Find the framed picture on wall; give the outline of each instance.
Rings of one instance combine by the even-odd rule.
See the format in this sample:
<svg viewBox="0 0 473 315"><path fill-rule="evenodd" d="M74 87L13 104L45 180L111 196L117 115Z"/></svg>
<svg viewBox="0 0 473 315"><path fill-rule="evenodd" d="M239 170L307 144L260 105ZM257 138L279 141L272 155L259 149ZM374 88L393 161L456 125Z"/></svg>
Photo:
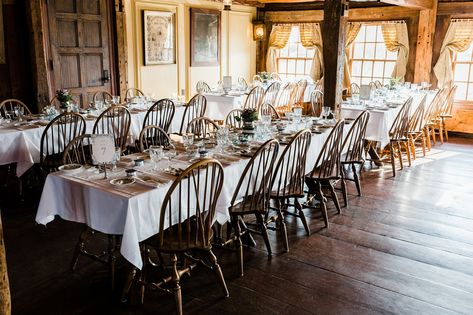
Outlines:
<svg viewBox="0 0 473 315"><path fill-rule="evenodd" d="M221 36L221 14L219 10L214 10L191 8L190 11L190 42L191 66L216 66L220 64L220 58L221 50L220 52Z"/></svg>
<svg viewBox="0 0 473 315"><path fill-rule="evenodd" d="M168 64L172 64L176 63L175 40L175 22L174 13L170 12L153 11L143 10L143 39L144 63L145 65Z"/></svg>

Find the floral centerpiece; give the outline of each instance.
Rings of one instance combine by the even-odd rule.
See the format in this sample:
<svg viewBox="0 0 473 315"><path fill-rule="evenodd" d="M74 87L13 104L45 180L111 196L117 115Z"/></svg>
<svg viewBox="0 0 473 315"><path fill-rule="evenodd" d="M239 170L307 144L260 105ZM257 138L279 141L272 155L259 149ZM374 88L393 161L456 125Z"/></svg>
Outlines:
<svg viewBox="0 0 473 315"><path fill-rule="evenodd" d="M270 78L270 75L266 72L259 72L258 74L262 80L263 82L267 82Z"/></svg>
<svg viewBox="0 0 473 315"><path fill-rule="evenodd" d="M65 110L69 109L72 101L72 97L68 90L64 89L61 89L56 91L56 97L58 101L59 101L61 105L60 106L61 109Z"/></svg>
<svg viewBox="0 0 473 315"><path fill-rule="evenodd" d="M388 84L386 86L388 90L394 90L396 87L400 82L401 81L401 77L391 77Z"/></svg>
<svg viewBox="0 0 473 315"><path fill-rule="evenodd" d="M238 121L243 121L243 129L253 129L253 122L257 120L258 120L258 114L256 110L257 109L253 109L247 108L248 109L243 109L240 117L236 117L234 118Z"/></svg>

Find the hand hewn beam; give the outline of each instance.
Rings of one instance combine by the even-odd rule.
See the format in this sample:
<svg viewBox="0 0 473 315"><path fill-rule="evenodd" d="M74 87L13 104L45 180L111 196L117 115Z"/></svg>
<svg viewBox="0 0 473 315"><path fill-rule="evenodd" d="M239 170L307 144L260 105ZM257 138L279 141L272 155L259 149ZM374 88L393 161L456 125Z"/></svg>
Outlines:
<svg viewBox="0 0 473 315"><path fill-rule="evenodd" d="M417 39L414 78L414 82L431 82L432 57L433 51L433 42L436 23L437 4L437 0L435 0L433 8L428 10L421 10L419 14L418 31Z"/></svg>
<svg viewBox="0 0 473 315"><path fill-rule="evenodd" d="M414 8L423 10L426 9L432 9L434 0L380 0L380 2L391 4L404 7Z"/></svg>
<svg viewBox="0 0 473 315"><path fill-rule="evenodd" d="M347 21L346 13L344 14L347 4L347 0L333 0L324 2L324 17L322 29L323 44L324 72L324 106L328 106L335 110L340 106L342 99L344 67L345 49L345 32Z"/></svg>

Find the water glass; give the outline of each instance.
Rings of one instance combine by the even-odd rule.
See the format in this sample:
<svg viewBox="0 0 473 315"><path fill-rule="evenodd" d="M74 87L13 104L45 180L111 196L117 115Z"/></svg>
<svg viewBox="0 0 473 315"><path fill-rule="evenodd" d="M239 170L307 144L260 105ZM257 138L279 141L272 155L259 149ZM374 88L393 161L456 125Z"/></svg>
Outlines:
<svg viewBox="0 0 473 315"><path fill-rule="evenodd" d="M120 161L121 153L121 149L120 147L116 147L115 150L115 154L114 158L112 162L113 163L113 167L112 170L115 171L116 171L117 167L117 163Z"/></svg>
<svg viewBox="0 0 473 315"><path fill-rule="evenodd" d="M223 153L225 147L228 142L228 129L224 126L220 128L217 131L216 135L217 145L219 149L220 153Z"/></svg>
<svg viewBox="0 0 473 315"><path fill-rule="evenodd" d="M118 105L120 102L120 96L115 96L117 95L113 96L112 97L112 102L114 105Z"/></svg>
<svg viewBox="0 0 473 315"><path fill-rule="evenodd" d="M324 120L327 120L329 115L330 115L331 111L330 107L326 106L324 106L322 112L322 118L323 116Z"/></svg>
<svg viewBox="0 0 473 315"><path fill-rule="evenodd" d="M185 149L187 152L192 145L193 145L194 141L194 134L192 133L184 133L183 135L182 133L183 144L185 148Z"/></svg>
<svg viewBox="0 0 473 315"><path fill-rule="evenodd" d="M176 157L177 156L177 152L175 147L171 142L167 148L167 151L165 155L164 153L164 156L167 160L167 166L165 170L165 171L170 172L172 169L171 165L172 161L172 159Z"/></svg>
<svg viewBox="0 0 473 315"><path fill-rule="evenodd" d="M157 168L157 163L162 159L163 155L163 147L161 146L151 146L150 145L149 150L150 157L154 165L153 169L156 170Z"/></svg>
<svg viewBox="0 0 473 315"><path fill-rule="evenodd" d="M262 114L261 117L262 122L268 126L270 125L272 120L272 116L270 115Z"/></svg>

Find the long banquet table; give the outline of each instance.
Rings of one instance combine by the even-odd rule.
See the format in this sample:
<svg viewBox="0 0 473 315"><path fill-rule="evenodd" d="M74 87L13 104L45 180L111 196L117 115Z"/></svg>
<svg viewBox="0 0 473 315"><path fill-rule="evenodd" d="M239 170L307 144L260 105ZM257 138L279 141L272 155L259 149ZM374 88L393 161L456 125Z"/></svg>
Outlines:
<svg viewBox="0 0 473 315"><path fill-rule="evenodd" d="M159 214L162 201L174 177L164 173L159 173L160 178L164 179L163 184L158 187L151 187L140 182L124 187L113 186L106 180L97 179L104 175L89 174L85 171L78 174L71 175L63 172L57 172L49 174L46 180L36 217L37 222L45 225L54 220L56 215L66 220L83 223L96 230L104 233L122 235L122 241L120 251L124 258L138 268L143 267L138 243L159 232ZM224 166L224 185L218 201L216 219L220 223L225 223L230 219L228 208L238 181L249 159L240 155L218 154L213 157L220 160ZM306 166L307 172L311 169L331 129L327 129L322 134L312 134L311 143L307 157ZM172 161L174 167L184 168L190 165L190 161L177 159ZM151 166L148 162L146 165L134 168L149 174ZM112 173L112 177L124 177L124 171L116 173ZM284 150L280 147L279 154ZM350 129L348 124L345 129Z"/></svg>

